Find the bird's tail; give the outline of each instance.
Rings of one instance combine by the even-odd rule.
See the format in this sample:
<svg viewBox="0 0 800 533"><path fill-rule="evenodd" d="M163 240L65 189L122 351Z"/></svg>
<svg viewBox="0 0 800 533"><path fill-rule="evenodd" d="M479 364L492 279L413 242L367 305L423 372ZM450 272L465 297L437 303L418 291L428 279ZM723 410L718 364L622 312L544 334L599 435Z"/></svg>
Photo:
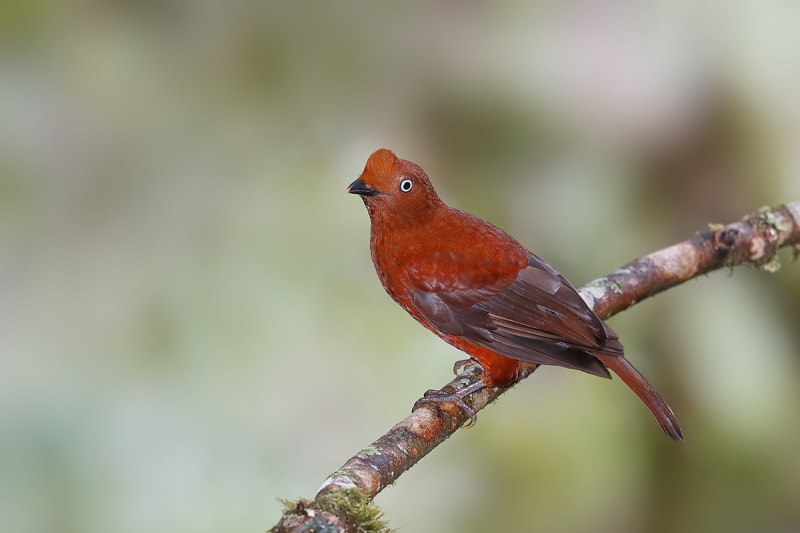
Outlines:
<svg viewBox="0 0 800 533"><path fill-rule="evenodd" d="M637 370L623 356L595 353L601 362L616 373L622 380L646 405L660 424L665 433L675 440L683 440L683 434L673 413L670 408Z"/></svg>

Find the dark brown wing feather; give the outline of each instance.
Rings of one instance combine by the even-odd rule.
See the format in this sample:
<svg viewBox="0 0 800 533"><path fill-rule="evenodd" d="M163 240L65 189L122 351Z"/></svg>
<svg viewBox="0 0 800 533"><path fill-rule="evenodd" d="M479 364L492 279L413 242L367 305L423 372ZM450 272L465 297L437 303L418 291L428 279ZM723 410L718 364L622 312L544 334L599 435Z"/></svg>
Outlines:
<svg viewBox="0 0 800 533"><path fill-rule="evenodd" d="M461 336L505 356L528 362L572 368L603 377L610 377L608 370L591 352L598 352L615 356L623 355L623 348L614 332L594 315L569 282L545 262L533 254L529 255L528 267L520 271L515 281L501 290L487 291L485 287L456 289L434 292L417 290L412 293L415 307L435 328L444 333Z"/></svg>

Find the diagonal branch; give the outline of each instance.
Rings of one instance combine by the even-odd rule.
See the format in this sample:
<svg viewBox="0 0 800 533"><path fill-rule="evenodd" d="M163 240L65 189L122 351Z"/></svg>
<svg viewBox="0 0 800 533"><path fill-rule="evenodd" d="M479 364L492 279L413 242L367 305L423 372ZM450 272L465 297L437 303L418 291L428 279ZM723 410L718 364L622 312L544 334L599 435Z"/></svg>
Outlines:
<svg viewBox="0 0 800 533"><path fill-rule="evenodd" d="M793 246L796 258L800 249L800 201L789 204L760 209L742 220L725 226L715 225L687 240L632 261L609 275L600 278L579 289L581 296L600 318L607 319L640 301L688 280L721 268L748 263L773 273L779 266L775 255L780 247ZM381 531L384 526L372 510L370 523L359 522L357 509L366 509L376 495L456 431L467 419L462 410L453 404L438 404L426 403L396 425L388 432L349 460L325 480L313 502L302 500L287 510L273 532L309 531L309 526L315 531ZM497 387L481 389L464 400L477 412L509 389ZM482 372L478 364L468 368L442 389L448 392L456 391L476 379ZM522 370L520 380L530 375L537 365L527 364Z"/></svg>

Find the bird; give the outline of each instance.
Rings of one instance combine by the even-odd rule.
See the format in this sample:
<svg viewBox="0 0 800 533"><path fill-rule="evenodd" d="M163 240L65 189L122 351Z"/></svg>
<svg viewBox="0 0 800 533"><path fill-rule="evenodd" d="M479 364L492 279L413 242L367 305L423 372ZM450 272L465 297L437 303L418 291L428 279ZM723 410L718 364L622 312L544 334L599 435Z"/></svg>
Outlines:
<svg viewBox="0 0 800 533"><path fill-rule="evenodd" d="M370 218L370 253L379 280L390 297L423 326L449 344L461 350L482 367L481 377L454 393L427 394L419 402L454 402L471 418L467 427L475 424L476 414L462 399L485 387L505 387L517 381L522 363L559 366L610 379L612 370L647 406L666 434L674 440L683 440L683 434L671 409L625 357L623 347L614 331L594 314L567 279L505 232L482 219L448 206L441 200L424 170L413 162L399 158L390 149L382 148L371 154L361 175L347 187L346 192L361 196Z"/></svg>

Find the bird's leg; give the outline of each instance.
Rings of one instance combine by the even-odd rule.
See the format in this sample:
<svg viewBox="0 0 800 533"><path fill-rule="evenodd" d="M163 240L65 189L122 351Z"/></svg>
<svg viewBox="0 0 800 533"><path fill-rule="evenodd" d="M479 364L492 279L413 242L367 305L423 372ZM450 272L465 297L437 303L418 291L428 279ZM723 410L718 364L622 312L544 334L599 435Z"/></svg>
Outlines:
<svg viewBox="0 0 800 533"><path fill-rule="evenodd" d="M475 425L477 418L476 411L464 402L464 398L477 391L486 387L480 378L453 393L449 393L443 390L430 390L425 393L423 398L418 399L413 408L412 412L420 408L423 403L452 403L459 407L470 419L470 422L462 428L468 429Z"/></svg>
<svg viewBox="0 0 800 533"><path fill-rule="evenodd" d="M476 360L472 358L467 359L459 360L455 362L453 367L453 371L455 375L459 375L462 368L465 369L475 365L476 364L480 364Z"/></svg>

